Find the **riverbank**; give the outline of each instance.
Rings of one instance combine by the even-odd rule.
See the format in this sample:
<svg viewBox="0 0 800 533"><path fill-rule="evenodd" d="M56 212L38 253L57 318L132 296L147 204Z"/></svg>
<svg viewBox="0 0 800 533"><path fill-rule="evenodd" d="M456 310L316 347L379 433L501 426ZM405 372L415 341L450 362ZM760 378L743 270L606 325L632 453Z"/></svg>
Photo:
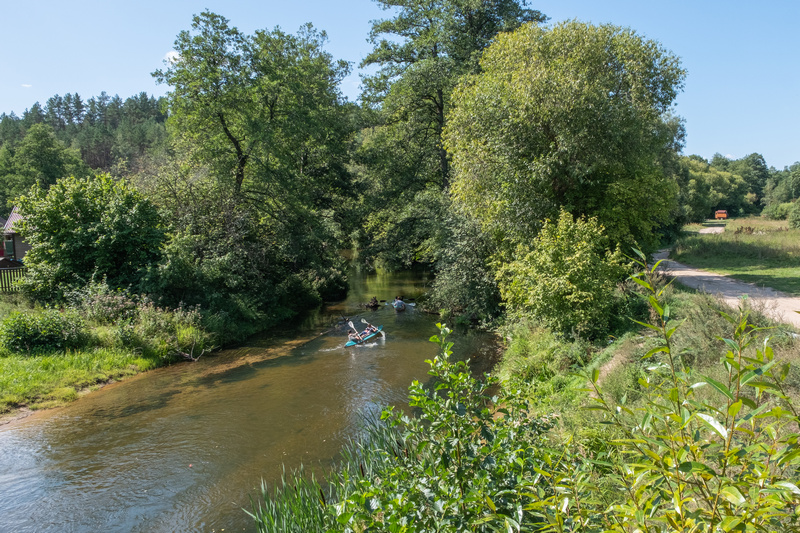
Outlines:
<svg viewBox="0 0 800 533"><path fill-rule="evenodd" d="M753 519L769 531L787 530L795 523L797 447L792 434L800 417L795 406L800 404L800 343L790 327L776 325L746 298L733 309L714 296L664 284L657 274L646 279L651 312L637 327L607 341L568 340L532 323L519 323L507 330L508 347L497 370L503 386L490 400L486 386L471 382L466 370L437 357L431 372L438 380L434 391L415 383L408 400L417 408L414 419L383 414L390 421L346 449L344 463L321 484L297 474L258 496L252 513L260 532L386 530L395 528L490 531L512 524L515 531L541 531L568 520L579 529L615 530L615 525L630 523L643 530L669 523L677 530L702 523L742 520L752 509L769 507L772 513ZM661 487L677 484L702 512L685 517L657 501L669 501ZM719 468L734 455L741 466L754 465L755 471ZM451 344L436 336L444 357Z"/></svg>
<svg viewBox="0 0 800 533"><path fill-rule="evenodd" d="M138 300L121 293L106 293L88 295L76 305L57 308L43 308L15 295L5 297L0 304L0 414L25 408L34 410L59 406L73 401L86 392L108 383L179 361L197 358L214 347L213 336L201 326L201 315L195 310L161 308L145 300Z"/></svg>

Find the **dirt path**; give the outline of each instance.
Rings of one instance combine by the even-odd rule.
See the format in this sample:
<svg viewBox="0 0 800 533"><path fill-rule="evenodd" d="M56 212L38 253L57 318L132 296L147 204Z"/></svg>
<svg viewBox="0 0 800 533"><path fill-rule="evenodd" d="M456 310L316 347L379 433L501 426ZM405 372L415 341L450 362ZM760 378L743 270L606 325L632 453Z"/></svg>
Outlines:
<svg viewBox="0 0 800 533"><path fill-rule="evenodd" d="M674 277L682 284L694 289L717 295L728 305L736 309L743 295L752 300L757 309L763 309L764 314L780 322L800 327L800 298L766 287L761 287L733 279L726 276L698 269L667 259L669 250L662 250L653 256L656 260L663 259L662 268L667 275Z"/></svg>

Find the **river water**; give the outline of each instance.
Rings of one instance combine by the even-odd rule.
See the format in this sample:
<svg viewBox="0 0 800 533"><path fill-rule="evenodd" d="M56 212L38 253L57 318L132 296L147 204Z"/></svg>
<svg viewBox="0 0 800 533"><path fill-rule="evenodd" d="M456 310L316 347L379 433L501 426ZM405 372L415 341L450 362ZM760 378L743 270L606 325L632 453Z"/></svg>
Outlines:
<svg viewBox="0 0 800 533"><path fill-rule="evenodd" d="M328 306L283 330L252 338L245 345L203 357L198 361L159 369L94 391L69 406L39 413L0 428L0 533L254 531L252 520L242 509L250 508L249 497L258 494L261 481L278 482L283 468L290 470L302 464L320 472L333 463L346 440L357 434L365 416L377 413L388 404L403 406L412 379L426 380L428 365L423 361L435 355L437 346L427 340L436 332L436 318L411 307L401 314L384 305L374 312L358 307L372 296L391 301L395 295L419 296L429 280L423 275L351 275L351 291L346 301ZM341 316L384 326L385 337L365 345L344 349L347 338ZM485 348L486 338L472 336L455 339L457 356L474 357Z"/></svg>

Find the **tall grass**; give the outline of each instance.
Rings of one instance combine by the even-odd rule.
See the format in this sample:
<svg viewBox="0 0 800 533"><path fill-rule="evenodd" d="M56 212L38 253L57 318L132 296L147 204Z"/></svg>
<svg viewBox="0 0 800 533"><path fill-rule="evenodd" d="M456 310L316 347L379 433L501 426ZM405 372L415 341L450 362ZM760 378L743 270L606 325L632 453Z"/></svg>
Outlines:
<svg viewBox="0 0 800 533"><path fill-rule="evenodd" d="M376 420L367 420L360 437L353 439L343 448L340 460L335 468L324 474L322 484L318 481L316 474L307 472L303 467L290 473L284 472L279 483L272 487L262 480L260 495L255 498L251 497L251 511L246 511L254 520L260 533L323 533L341 529L344 524L337 520L337 515L329 505L338 503L357 490L359 480L372 478L387 470L390 459L398 453L400 436L396 430Z"/></svg>

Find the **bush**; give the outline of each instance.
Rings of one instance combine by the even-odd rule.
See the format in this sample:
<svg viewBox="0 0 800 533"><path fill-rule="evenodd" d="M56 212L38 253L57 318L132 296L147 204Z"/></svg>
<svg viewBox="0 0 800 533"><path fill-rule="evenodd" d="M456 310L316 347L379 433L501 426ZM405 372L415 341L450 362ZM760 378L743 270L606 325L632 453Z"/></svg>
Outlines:
<svg viewBox="0 0 800 533"><path fill-rule="evenodd" d="M787 219L790 227L796 229L800 229L800 200L793 203L791 208L788 213Z"/></svg>
<svg viewBox="0 0 800 533"><path fill-rule="evenodd" d="M0 344L10 351L32 354L63 351L81 347L85 342L84 324L80 317L73 312L63 312L53 309L50 309L35 313L14 312L7 316L0 325Z"/></svg>
<svg viewBox="0 0 800 533"><path fill-rule="evenodd" d="M430 362L433 385L427 388L415 380L410 388L409 405L420 413L412 419L388 407L365 442L346 448L341 469L327 480L332 502L327 505L321 486L314 481L285 482L271 494L263 487L260 503L253 503L253 516L260 532L387 531L469 531L474 532L517 531L536 522L535 512L528 504L533 493L546 490L547 480L541 480L541 449L545 442L544 434L552 425L551 420L532 418L525 404L511 393L500 399L488 397L497 380L478 381L471 376L467 363L449 361L451 344L446 341L449 330L439 324L441 335L430 338L441 346L441 353Z"/></svg>
<svg viewBox="0 0 800 533"><path fill-rule="evenodd" d="M67 294L67 300L74 308L79 310L85 318L97 324L112 324L121 320L129 320L135 315L137 308L136 298L123 289L113 290L104 282L92 282Z"/></svg>
<svg viewBox="0 0 800 533"><path fill-rule="evenodd" d="M137 286L150 263L159 260L164 235L159 214L154 205L124 182L115 180L110 175L101 175L83 179L63 178L46 190L34 185L27 195L19 198L20 214L24 217L20 224L20 232L31 247L25 258L26 274L20 282L21 288L38 299L60 299L70 290L84 286L92 279L108 278L108 283L114 287Z"/></svg>
<svg viewBox="0 0 800 533"><path fill-rule="evenodd" d="M625 276L627 269L624 259L619 249L613 252L607 250L608 241L596 219L574 218L569 212L562 211L557 222L546 221L531 250L521 247L516 254L517 259L500 267L498 275L501 293L513 315L529 317L561 334L573 337L583 336L598 337L607 331L614 307L617 282Z"/></svg>
<svg viewBox="0 0 800 533"><path fill-rule="evenodd" d="M786 220L792 207L793 203L774 203L765 207L763 211L762 210L762 215L769 219L776 220Z"/></svg>

